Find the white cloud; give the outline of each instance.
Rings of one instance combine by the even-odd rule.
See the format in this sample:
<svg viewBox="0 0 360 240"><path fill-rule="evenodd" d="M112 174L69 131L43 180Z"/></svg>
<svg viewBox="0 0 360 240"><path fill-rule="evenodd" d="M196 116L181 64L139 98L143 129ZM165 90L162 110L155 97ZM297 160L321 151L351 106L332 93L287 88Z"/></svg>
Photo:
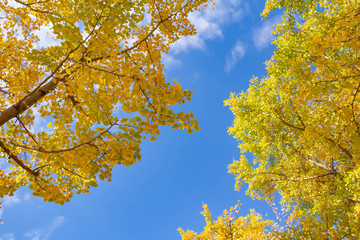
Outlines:
<svg viewBox="0 0 360 240"><path fill-rule="evenodd" d="M56 216L48 226L41 228L34 229L24 234L25 237L30 238L30 240L46 240L50 239L51 236L54 231L61 226L62 223L64 222L65 218L64 216Z"/></svg>
<svg viewBox="0 0 360 240"><path fill-rule="evenodd" d="M215 10L211 6L206 8L201 12L195 12L189 15L189 19L195 26L197 30L197 34L195 36L191 36L183 37L176 42L172 46L172 50L176 53L187 51L192 48L195 49L205 49L205 41L223 37L222 27L228 23L240 21L247 11L247 5L241 0L215 0Z"/></svg>
<svg viewBox="0 0 360 240"><path fill-rule="evenodd" d="M43 235L41 231L42 230L36 229L34 230L33 230L23 235L26 237L28 237L32 240L40 240L40 237Z"/></svg>
<svg viewBox="0 0 360 240"><path fill-rule="evenodd" d="M18 193L15 193L14 196L6 196L1 200L2 204L1 208L0 209L0 220L1 222L2 218L4 211L3 212L4 207L12 207L22 202L21 195L20 197ZM2 240L1 237L0 240Z"/></svg>
<svg viewBox="0 0 360 240"><path fill-rule="evenodd" d="M23 193L19 193L19 191L18 191L12 196L6 196L2 199L1 200L2 204L2 208L0 208L0 221L2 220L2 216L4 212L4 208L13 207L18 204L23 203L28 203L31 199L31 194L27 192Z"/></svg>
<svg viewBox="0 0 360 240"><path fill-rule="evenodd" d="M56 39L56 35L55 35L52 30L52 26L51 24L48 26L42 26L39 30L35 30L31 33L33 34L39 38L39 41L34 44L35 48L39 49L43 46L45 48L51 46L58 45L62 42L60 40ZM16 24L15 27L17 38L19 40L23 40L24 38L23 34L22 33L20 25ZM22 8L25 6L13 0L9 0L7 4L12 7L17 8ZM31 19L36 19L36 15L30 15Z"/></svg>
<svg viewBox="0 0 360 240"><path fill-rule="evenodd" d="M16 8L17 8L24 6L14 0L9 0L8 3L9 6Z"/></svg>
<svg viewBox="0 0 360 240"><path fill-rule="evenodd" d="M2 201L4 208L5 206L8 207L12 207L17 204L22 202L20 201L22 201L16 193L14 196L5 196Z"/></svg>
<svg viewBox="0 0 360 240"><path fill-rule="evenodd" d="M51 26L42 26L40 30L36 30L32 33L38 37L40 41L39 41L34 44L35 46L35 48L39 49L43 47L45 48L51 46L59 45L61 42L61 41L57 39L51 28Z"/></svg>
<svg viewBox="0 0 360 240"><path fill-rule="evenodd" d="M274 36L272 36L272 30L274 26L281 22L281 16L279 16L266 20L265 21L262 25L262 26L258 28L253 31L253 39L255 47L260 51L266 47L269 46Z"/></svg>
<svg viewBox="0 0 360 240"><path fill-rule="evenodd" d="M232 70L235 65L239 60L243 58L246 52L246 48L242 42L238 41L232 49L229 55L226 57L225 62L225 66L224 68L226 72L228 72Z"/></svg>
<svg viewBox="0 0 360 240"><path fill-rule="evenodd" d="M32 196L30 193L25 193L24 196L24 201L26 202L30 201L30 200Z"/></svg>
<svg viewBox="0 0 360 240"><path fill-rule="evenodd" d="M166 54L167 55L163 55L162 59L162 63L163 62L166 69L172 69L180 67L182 65L181 61L173 57L172 55Z"/></svg>
<svg viewBox="0 0 360 240"><path fill-rule="evenodd" d="M0 235L0 240L15 240L15 237L13 233L7 233L9 234L4 234Z"/></svg>

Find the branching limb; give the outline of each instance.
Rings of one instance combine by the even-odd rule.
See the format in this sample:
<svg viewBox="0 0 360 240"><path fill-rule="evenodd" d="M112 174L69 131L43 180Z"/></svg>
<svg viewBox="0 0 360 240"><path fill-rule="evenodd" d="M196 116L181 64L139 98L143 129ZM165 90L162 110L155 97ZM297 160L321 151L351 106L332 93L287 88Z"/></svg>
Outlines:
<svg viewBox="0 0 360 240"><path fill-rule="evenodd" d="M57 66L51 73L48 77L47 77L31 92L15 104L4 110L0 114L0 127L11 119L19 115L32 106L40 100L51 91L55 90L55 89L59 83L65 81L70 75L65 72L67 71L63 70L59 73L64 76L61 78L54 77L57 72L61 69L72 53L79 49L94 33L96 29L96 25L100 22L100 17L95 26L86 38L67 54L65 57Z"/></svg>
<svg viewBox="0 0 360 240"><path fill-rule="evenodd" d="M26 127L25 125L19 117L18 116L16 117L18 121L19 121L21 125L25 130L33 141L37 144L38 144L37 140L35 138L32 134Z"/></svg>
<svg viewBox="0 0 360 240"><path fill-rule="evenodd" d="M324 138L334 144L338 149L352 160L353 159L353 155L346 149L339 144L334 141L334 140L330 138L324 137Z"/></svg>
<svg viewBox="0 0 360 240"><path fill-rule="evenodd" d="M37 148L19 144L15 142L11 141L12 144L18 147L20 147L26 149L32 150L45 153L60 153L74 150L81 147L85 145L89 145L94 141L110 130L113 126L117 125L117 123L113 123L115 124L112 124L106 129L88 141L82 143L74 146L70 148L65 149L53 150L48 150L41 148Z"/></svg>
<svg viewBox="0 0 360 240"><path fill-rule="evenodd" d="M319 178L330 175L334 175L335 173L334 171L331 171L327 172L323 174L313 176L301 178L290 178L291 181L296 181L311 180Z"/></svg>
<svg viewBox="0 0 360 240"><path fill-rule="evenodd" d="M11 150L6 147L2 141L0 141L0 146L7 155L12 159L22 168L29 173L35 177L39 176L39 172L35 171L31 169L22 162L16 155L11 152Z"/></svg>
<svg viewBox="0 0 360 240"><path fill-rule="evenodd" d="M313 164L330 172L334 172L334 170L330 167L323 164L317 161L313 160L312 160L308 158L298 150L295 148L291 146L292 150L296 153L302 158L307 161Z"/></svg>

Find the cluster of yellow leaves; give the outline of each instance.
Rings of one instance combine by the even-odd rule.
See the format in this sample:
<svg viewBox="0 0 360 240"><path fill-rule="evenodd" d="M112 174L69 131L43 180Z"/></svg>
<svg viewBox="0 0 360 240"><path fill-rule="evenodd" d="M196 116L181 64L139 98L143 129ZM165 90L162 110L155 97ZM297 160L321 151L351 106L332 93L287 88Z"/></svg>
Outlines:
<svg viewBox="0 0 360 240"><path fill-rule="evenodd" d="M240 190L241 184L248 183L247 193L255 198L273 202L275 193L280 193L283 203L290 212L289 225L281 231L284 239L360 239L360 106L360 3L354 0L325 1L305 1L301 0L291 1L281 1L269 0L263 13L266 18L271 11L285 7L283 22L277 26L274 32L278 35L274 42L277 47L273 56L267 64L268 76L262 79L254 78L246 93L232 94L229 100L225 101L235 115L234 125L228 131L240 141L241 159L230 165L228 170L236 176L236 189ZM253 162L249 161L247 151L253 154Z"/></svg>
<svg viewBox="0 0 360 240"><path fill-rule="evenodd" d="M212 220L210 211L205 203L203 206L204 212L203 210L202 214L205 218L206 224L202 233L198 234L193 231L189 230L185 232L180 227L178 230L183 240L233 240L237 239L258 240L267 240L274 239L269 231L273 227L273 222L269 220L262 220L262 216L258 214L253 210L250 210L250 214L244 217L238 216L238 204L228 210L224 210L223 215L218 217L216 221Z"/></svg>
<svg viewBox="0 0 360 240"><path fill-rule="evenodd" d="M8 158L9 170L0 170L0 198L13 194L20 186L29 186L35 196L41 197L46 201L51 201L62 204L70 199L74 192L86 194L91 186L97 186L98 179L110 181L112 168L117 164L130 165L141 159L140 146L142 139L149 138L154 141L160 133L160 126L170 126L188 131L199 130L198 123L192 113L176 112L171 107L191 99L191 91L185 90L175 81L171 83L165 79L161 56L167 53L171 44L182 36L195 34L195 30L188 20L188 15L194 11L200 11L210 2L206 0L179 0L175 1L159 0L89 0L37 1L25 0L7 1L0 1L0 52L0 158ZM50 45L39 40L40 31L49 31L57 40Z"/></svg>

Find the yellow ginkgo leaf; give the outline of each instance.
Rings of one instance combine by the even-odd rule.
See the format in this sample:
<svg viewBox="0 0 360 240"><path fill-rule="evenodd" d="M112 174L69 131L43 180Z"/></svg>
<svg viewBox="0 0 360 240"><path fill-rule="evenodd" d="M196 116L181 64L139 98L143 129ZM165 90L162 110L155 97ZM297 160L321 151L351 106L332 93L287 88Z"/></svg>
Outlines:
<svg viewBox="0 0 360 240"><path fill-rule="evenodd" d="M0 150L1 156L10 158L9 167L14 174L7 174L7 169L0 171L1 187L0 196L12 195L21 187L28 186L34 195L49 201L61 204L68 202L74 193L88 193L90 188L98 185L97 180L110 180L112 170L116 164L131 165L141 160L141 143L148 135L159 136L161 126L173 126L175 122L181 123L181 129L195 129L198 125L193 116L171 108L176 103L183 103L191 98L191 91L183 90L179 83L171 83L165 76L162 60L174 41L188 35L193 35L197 32L189 19L189 14L203 9L208 0L156 0L148 1L136 0L132 1L62 0L60 5L55 1L44 1L32 3L28 1L19 1L15 5L10 1L1 1L0 6L1 20L0 53L0 86L4 86L4 91L0 92ZM38 34L40 29L48 29L49 33L55 38L52 44L47 44ZM149 21L144 24L144 17Z"/></svg>

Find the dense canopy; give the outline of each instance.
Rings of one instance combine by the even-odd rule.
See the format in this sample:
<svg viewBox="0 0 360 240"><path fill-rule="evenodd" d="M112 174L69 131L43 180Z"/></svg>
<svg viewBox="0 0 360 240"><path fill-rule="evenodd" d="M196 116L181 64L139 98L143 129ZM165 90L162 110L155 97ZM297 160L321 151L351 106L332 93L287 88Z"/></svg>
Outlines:
<svg viewBox="0 0 360 240"><path fill-rule="evenodd" d="M40 196L46 201L51 201L62 204L70 199L74 192L86 194L91 186L97 186L97 180L111 180L111 171L116 164L131 165L140 159L140 144L143 139L155 140L160 132L159 126L169 125L174 128L187 129L188 133L199 129L193 113L175 112L171 106L183 103L191 98L191 91L183 90L177 81L169 81L165 79L161 57L168 52L170 45L183 36L195 34L195 29L188 19L189 13L201 10L208 4L208 0L180 0L176 1L158 0L133 0L45 1L0 1L0 124L0 157L8 159L8 170L0 170L0 197L13 194L20 186L29 186L35 196ZM49 43L44 36L46 31L53 38Z"/></svg>
<svg viewBox="0 0 360 240"><path fill-rule="evenodd" d="M285 8L283 22L277 26L274 33L278 35L275 41L276 51L267 65L268 75L263 79L253 78L247 92L238 95L232 94L230 99L226 101L235 115L234 125L228 131L241 142L239 146L243 155L240 159L229 166L229 171L236 176L238 191L243 183L249 184L247 193L256 198L273 202L277 193L281 194L281 201L288 209L292 223L284 232L293 238L302 237L317 239L329 238L334 239L357 239L360 235L360 114L360 99L358 94L360 89L360 5L355 1L279 1L269 0L263 13L266 18L270 11L280 8ZM250 156L247 152L253 153L253 163Z"/></svg>

